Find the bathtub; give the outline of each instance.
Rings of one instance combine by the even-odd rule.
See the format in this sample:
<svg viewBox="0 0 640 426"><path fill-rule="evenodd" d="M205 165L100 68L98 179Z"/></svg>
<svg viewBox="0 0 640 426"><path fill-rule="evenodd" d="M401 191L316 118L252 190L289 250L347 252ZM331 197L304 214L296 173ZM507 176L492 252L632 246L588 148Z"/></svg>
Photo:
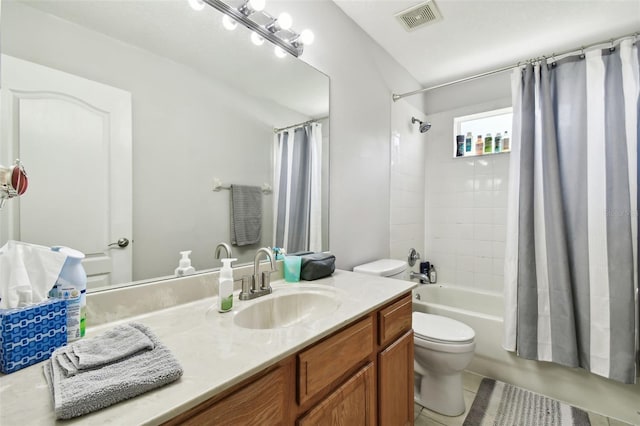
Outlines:
<svg viewBox="0 0 640 426"><path fill-rule="evenodd" d="M477 373L487 375L486 363L500 359L505 351L501 348L503 328L503 297L500 293L481 291L466 287L454 286L444 284L422 285L413 290L413 310L416 311L445 316L462 322L473 328L476 334L476 348L474 358L468 369Z"/></svg>
<svg viewBox="0 0 640 426"><path fill-rule="evenodd" d="M528 360L518 357L502 348L503 336L503 297L501 293L479 291L473 288L443 284L418 285L413 291L413 311L441 315L461 321L474 329L476 345L474 357L467 370L484 376L493 378L561 400L578 407L630 423L640 425L640 383L633 385L624 385L589 373L581 369L564 367L556 364Z"/></svg>

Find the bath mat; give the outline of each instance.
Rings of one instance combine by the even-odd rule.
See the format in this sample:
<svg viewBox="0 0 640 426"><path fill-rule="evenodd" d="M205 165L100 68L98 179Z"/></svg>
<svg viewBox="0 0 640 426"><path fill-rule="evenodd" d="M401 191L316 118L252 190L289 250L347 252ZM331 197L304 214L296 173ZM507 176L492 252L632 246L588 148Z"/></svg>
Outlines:
<svg viewBox="0 0 640 426"><path fill-rule="evenodd" d="M517 425L540 426L581 426L590 425L588 414L584 411L556 400L498 381L487 378L483 378L469 412L462 426L512 426Z"/></svg>

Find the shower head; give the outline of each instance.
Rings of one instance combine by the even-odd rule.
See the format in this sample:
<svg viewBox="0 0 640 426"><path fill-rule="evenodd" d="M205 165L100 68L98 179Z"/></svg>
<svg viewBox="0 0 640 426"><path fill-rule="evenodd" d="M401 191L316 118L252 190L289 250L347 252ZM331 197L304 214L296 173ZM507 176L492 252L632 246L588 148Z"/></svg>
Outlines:
<svg viewBox="0 0 640 426"><path fill-rule="evenodd" d="M411 119L412 124L419 123L419 130L421 133L425 133L426 132L431 128L431 124L427 122L424 122L414 117L412 117L412 121Z"/></svg>

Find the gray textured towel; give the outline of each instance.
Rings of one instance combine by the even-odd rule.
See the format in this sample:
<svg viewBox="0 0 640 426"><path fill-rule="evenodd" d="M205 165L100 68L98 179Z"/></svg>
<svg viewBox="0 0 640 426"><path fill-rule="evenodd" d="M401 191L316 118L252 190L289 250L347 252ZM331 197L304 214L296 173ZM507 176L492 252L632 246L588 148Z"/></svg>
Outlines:
<svg viewBox="0 0 640 426"><path fill-rule="evenodd" d="M238 246L244 246L259 243L261 239L262 217L262 193L261 188L254 186L231 185L231 243Z"/></svg>
<svg viewBox="0 0 640 426"><path fill-rule="evenodd" d="M154 344L147 335L137 328L128 324L123 324L115 327L99 336L77 341L71 345L60 348L52 354L58 361L66 376L72 376L83 370L101 367L107 364L112 363L141 351L153 349Z"/></svg>
<svg viewBox="0 0 640 426"><path fill-rule="evenodd" d="M92 369L80 370L74 375L68 376L62 364L69 361L69 350L59 352L44 364L44 373L51 391L57 419L68 419L98 410L177 380L182 374L183 370L171 353L145 325L130 322L129 326L143 333L153 343L153 348L140 350L116 361L110 361L101 367L94 365ZM70 345L72 350L78 342ZM100 339L99 335L92 339Z"/></svg>

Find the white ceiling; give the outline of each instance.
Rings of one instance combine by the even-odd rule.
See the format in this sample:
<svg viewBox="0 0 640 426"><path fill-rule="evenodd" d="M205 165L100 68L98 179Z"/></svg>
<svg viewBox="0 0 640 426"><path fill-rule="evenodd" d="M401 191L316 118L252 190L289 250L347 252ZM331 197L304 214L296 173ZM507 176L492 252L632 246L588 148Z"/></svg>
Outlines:
<svg viewBox="0 0 640 426"><path fill-rule="evenodd" d="M434 0L444 19L407 32L393 15L423 2L419 0L333 0L337 5L425 87L515 64L528 59L565 51L640 31L640 0Z"/></svg>

